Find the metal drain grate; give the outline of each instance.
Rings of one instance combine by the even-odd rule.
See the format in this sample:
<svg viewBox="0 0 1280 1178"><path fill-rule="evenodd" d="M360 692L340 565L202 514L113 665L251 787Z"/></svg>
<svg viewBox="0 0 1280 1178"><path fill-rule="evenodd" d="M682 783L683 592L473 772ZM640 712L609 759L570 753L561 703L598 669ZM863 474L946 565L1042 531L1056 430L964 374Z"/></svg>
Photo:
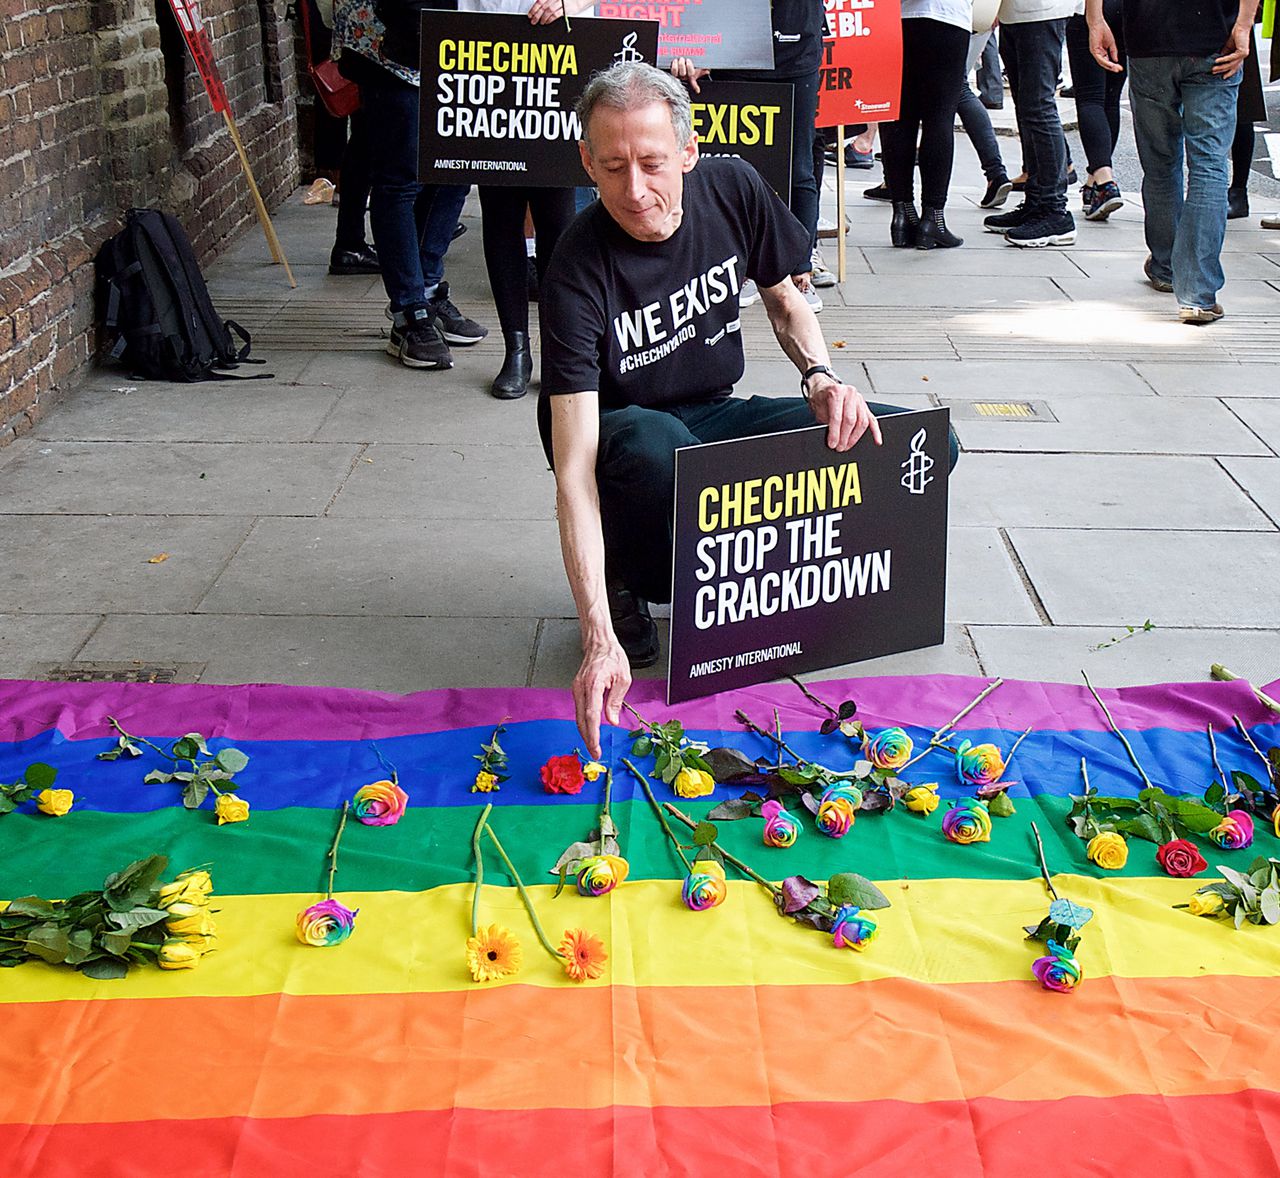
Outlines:
<svg viewBox="0 0 1280 1178"><path fill-rule="evenodd" d="M35 677L46 681L63 682L100 682L157 683L196 682L205 669L206 663L177 663L167 664L138 661L84 661L58 664L38 664L33 670Z"/></svg>
<svg viewBox="0 0 1280 1178"><path fill-rule="evenodd" d="M950 409L953 420L998 420L1022 422L1057 422L1056 417L1045 401L972 401L952 400L941 398L942 404Z"/></svg>

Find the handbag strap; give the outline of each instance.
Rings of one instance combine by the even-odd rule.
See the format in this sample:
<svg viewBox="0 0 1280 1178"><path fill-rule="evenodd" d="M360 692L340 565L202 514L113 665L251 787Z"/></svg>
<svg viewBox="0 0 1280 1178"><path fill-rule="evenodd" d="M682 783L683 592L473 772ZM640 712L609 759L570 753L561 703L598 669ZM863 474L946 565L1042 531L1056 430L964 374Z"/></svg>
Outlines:
<svg viewBox="0 0 1280 1178"><path fill-rule="evenodd" d="M314 56L312 47L309 11L311 0L299 0L298 6L302 15L303 35L307 58L307 72L310 73L314 65Z"/></svg>

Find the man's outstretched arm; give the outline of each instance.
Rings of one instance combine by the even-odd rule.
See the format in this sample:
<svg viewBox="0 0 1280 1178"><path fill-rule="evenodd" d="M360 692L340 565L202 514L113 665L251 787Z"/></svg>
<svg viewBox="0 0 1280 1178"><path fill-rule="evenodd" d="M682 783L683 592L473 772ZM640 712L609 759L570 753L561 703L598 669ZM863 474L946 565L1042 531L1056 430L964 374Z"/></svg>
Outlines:
<svg viewBox="0 0 1280 1178"><path fill-rule="evenodd" d="M612 724L620 723L620 708L632 681L628 661L613 629L608 604L600 504L595 472L599 443L598 394L592 391L550 397L553 448L557 485L557 512L563 560L580 621L583 659L573 684L577 724L591 757L599 760L601 716Z"/></svg>
<svg viewBox="0 0 1280 1178"><path fill-rule="evenodd" d="M815 313L788 277L775 286L759 288L775 335L783 349L801 374L817 365L830 366L829 354ZM807 393L812 411L817 422L828 426L827 444L833 449L846 452L868 429L877 444L881 442L880 428L859 391L854 387L822 374L817 374L808 381Z"/></svg>

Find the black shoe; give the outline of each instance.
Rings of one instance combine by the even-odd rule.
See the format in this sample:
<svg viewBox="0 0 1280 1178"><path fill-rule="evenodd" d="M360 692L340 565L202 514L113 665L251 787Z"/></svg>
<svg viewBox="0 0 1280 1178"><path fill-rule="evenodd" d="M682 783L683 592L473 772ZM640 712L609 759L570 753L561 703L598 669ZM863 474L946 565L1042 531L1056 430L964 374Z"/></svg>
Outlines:
<svg viewBox="0 0 1280 1178"><path fill-rule="evenodd" d="M452 356L440 330L439 321L426 306L405 308L406 322L404 326L393 325L386 351L407 367L440 370L450 369L453 365Z"/></svg>
<svg viewBox="0 0 1280 1178"><path fill-rule="evenodd" d="M1111 213L1122 207L1124 203L1121 191L1114 181L1095 185L1085 185L1088 195L1085 200L1085 218L1090 221L1102 221L1107 219Z"/></svg>
<svg viewBox="0 0 1280 1178"><path fill-rule="evenodd" d="M1005 241L1012 245L1025 248L1038 248L1048 246L1066 246L1074 244L1076 237L1075 221L1071 214L1065 211L1040 210L1021 224L1009 230L1005 235Z"/></svg>
<svg viewBox="0 0 1280 1178"><path fill-rule="evenodd" d="M939 248L954 248L963 245L963 240L951 232L946 226L943 209L925 206L922 211L917 233L916 248L923 250Z"/></svg>
<svg viewBox="0 0 1280 1178"><path fill-rule="evenodd" d="M912 202L894 201L890 230L891 244L898 248L911 248L916 245L920 226L920 218Z"/></svg>
<svg viewBox="0 0 1280 1178"><path fill-rule="evenodd" d="M1227 219L1237 219L1249 217L1249 206L1247 194L1247 190L1242 188L1230 187L1227 194Z"/></svg>
<svg viewBox="0 0 1280 1178"><path fill-rule="evenodd" d="M1066 99L1072 99L1075 95L1074 85L1062 87L1058 92L1059 97Z"/></svg>
<svg viewBox="0 0 1280 1178"><path fill-rule="evenodd" d="M451 236L451 240L455 240L467 232L467 227L463 222L458 222L453 229Z"/></svg>
<svg viewBox="0 0 1280 1178"><path fill-rule="evenodd" d="M380 273L380 267L377 253L373 245L363 244L356 249L342 250L336 248L332 251L328 271L329 275L363 275Z"/></svg>
<svg viewBox="0 0 1280 1178"><path fill-rule="evenodd" d="M506 353L502 368L490 387L492 397L503 400L514 400L523 397L527 392L532 373L532 360L529 344L529 338L527 332L513 332L504 334Z"/></svg>
<svg viewBox="0 0 1280 1178"><path fill-rule="evenodd" d="M997 100L989 100L986 98L980 98L981 105L988 110L1002 110L1004 106L1003 99Z"/></svg>
<svg viewBox="0 0 1280 1178"><path fill-rule="evenodd" d="M1024 192L1026 187L1027 179L1017 179L1010 182L1012 191L1020 193Z"/></svg>
<svg viewBox="0 0 1280 1178"><path fill-rule="evenodd" d="M988 181L985 194L979 204L980 208L987 209L1001 207L1014 187L1006 173Z"/></svg>
<svg viewBox="0 0 1280 1178"><path fill-rule="evenodd" d="M988 232L1004 234L1022 224L1029 215L1030 211L1024 201L1019 203L1015 208L1008 212L991 215L985 218L983 224Z"/></svg>
<svg viewBox="0 0 1280 1178"><path fill-rule="evenodd" d="M615 634L632 668L643 668L651 666L657 662L659 650L659 639L656 625L649 612L647 601L618 584L611 584L608 591L610 614Z"/></svg>
<svg viewBox="0 0 1280 1178"><path fill-rule="evenodd" d="M874 200L889 202L892 198L885 183L880 184L863 190L862 194L863 198Z"/></svg>
<svg viewBox="0 0 1280 1178"><path fill-rule="evenodd" d="M441 332L445 341L457 345L472 345L485 338L488 333L488 329L465 317L449 299L449 284L443 281L438 284L435 294L428 300L429 313L439 321Z"/></svg>

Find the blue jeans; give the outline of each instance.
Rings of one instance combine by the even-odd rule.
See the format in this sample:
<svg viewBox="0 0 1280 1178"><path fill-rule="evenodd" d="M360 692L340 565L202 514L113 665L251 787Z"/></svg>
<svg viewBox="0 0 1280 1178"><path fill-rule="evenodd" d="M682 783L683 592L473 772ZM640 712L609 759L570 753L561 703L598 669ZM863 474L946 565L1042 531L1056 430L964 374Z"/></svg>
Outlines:
<svg viewBox="0 0 1280 1178"><path fill-rule="evenodd" d="M418 151L419 89L374 65L361 72L359 81L363 111L368 124L371 171L370 222L386 290L393 312L424 304L444 276L444 259L468 191L468 186L423 185L417 180Z"/></svg>
<svg viewBox="0 0 1280 1178"><path fill-rule="evenodd" d="M1055 99L1056 85L1060 69L1067 21L1063 18L1000 25L999 43L1014 99L1018 129L1022 145L1027 176L1025 197L1027 209L1058 213L1066 212L1066 147Z"/></svg>
<svg viewBox="0 0 1280 1178"><path fill-rule="evenodd" d="M1212 74L1213 57L1159 57L1129 59L1130 96L1138 151L1144 175L1145 236L1152 258L1152 277L1172 282L1179 306L1212 308L1225 279L1219 258L1225 234L1229 157L1235 130L1237 94L1242 72L1229 79ZM1184 187L1183 158L1188 168Z"/></svg>

